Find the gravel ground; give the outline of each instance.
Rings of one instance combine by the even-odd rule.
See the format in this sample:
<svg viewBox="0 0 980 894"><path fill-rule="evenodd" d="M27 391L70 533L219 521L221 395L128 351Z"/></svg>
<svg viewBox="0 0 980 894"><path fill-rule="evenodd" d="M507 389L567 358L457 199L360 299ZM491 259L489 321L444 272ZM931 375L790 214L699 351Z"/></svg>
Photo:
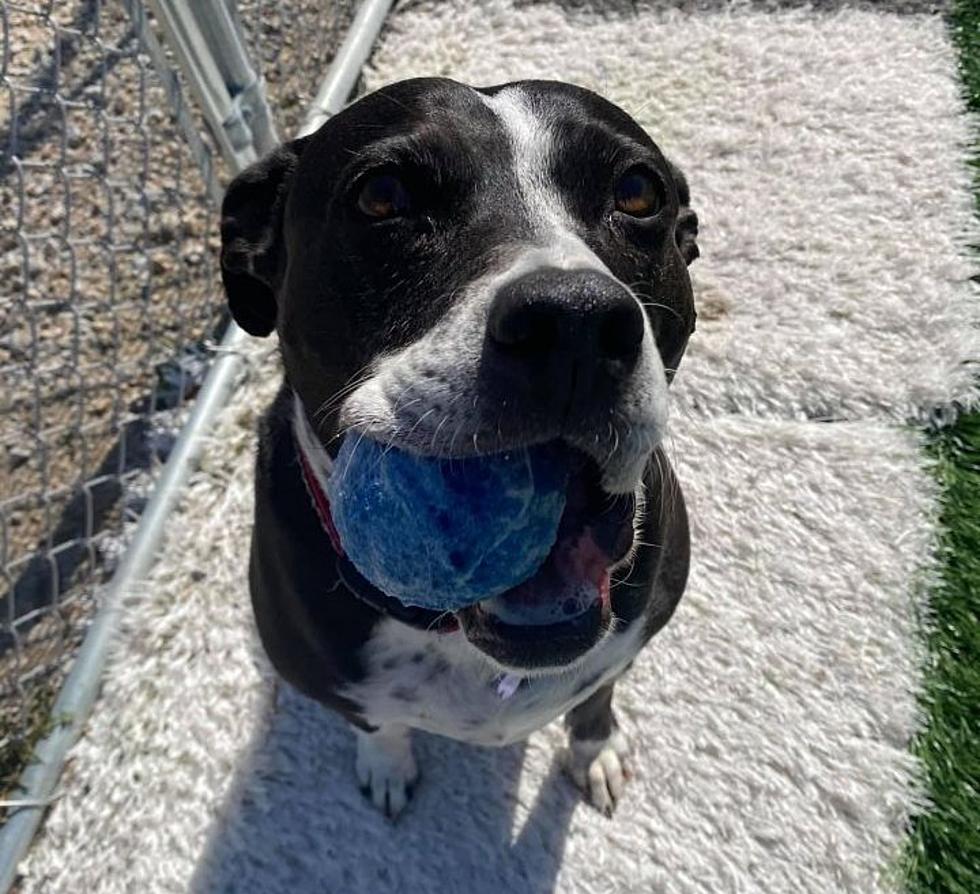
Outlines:
<svg viewBox="0 0 980 894"><path fill-rule="evenodd" d="M6 62L0 68L0 411L0 793L15 780L34 740L48 725L47 711L97 603L97 589L110 575L185 417L186 405L206 372L210 346L221 324L223 301L217 267L217 220L204 183L176 123L157 72L138 50L123 3L70 0L57 3L5 3L2 39ZM349 22L353 0L248 0L237 7L248 45L264 74L281 135L294 132Z"/></svg>

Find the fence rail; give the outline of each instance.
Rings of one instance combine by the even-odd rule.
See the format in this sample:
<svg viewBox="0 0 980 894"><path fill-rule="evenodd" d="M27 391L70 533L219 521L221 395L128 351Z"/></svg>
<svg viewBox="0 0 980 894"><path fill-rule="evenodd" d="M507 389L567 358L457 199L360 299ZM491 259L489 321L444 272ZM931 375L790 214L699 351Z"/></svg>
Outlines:
<svg viewBox="0 0 980 894"><path fill-rule="evenodd" d="M224 180L275 142L275 130L262 91L263 76L285 132L298 131L301 111L316 96L306 133L345 102L392 0L365 0L318 96L323 70L352 17L353 0L195 0L151 0L148 11L139 0L51 0L0 3L0 515L0 810L12 811L0 835L0 891L6 891L94 695L112 629L114 597L148 567L161 526L205 430L235 375L234 352L211 364L213 343L224 323L217 269L216 203ZM232 325L223 345L233 347L240 335ZM39 739L33 765L18 776Z"/></svg>

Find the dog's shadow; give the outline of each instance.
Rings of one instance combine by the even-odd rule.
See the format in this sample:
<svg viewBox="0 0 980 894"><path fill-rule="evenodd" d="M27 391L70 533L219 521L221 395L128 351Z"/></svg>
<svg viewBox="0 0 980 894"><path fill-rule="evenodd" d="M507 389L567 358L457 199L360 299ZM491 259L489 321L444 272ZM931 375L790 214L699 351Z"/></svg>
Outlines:
<svg viewBox="0 0 980 894"><path fill-rule="evenodd" d="M224 894L228 892L310 894L369 894L391 891L419 894L456 891L472 894L545 894L554 890L572 814L582 798L562 774L555 754L530 805L519 804L519 783L529 745L522 744L500 749L476 748L434 736L416 734L414 739L422 780L410 805L396 823L389 822L359 793L354 776L354 736L339 717L283 686L266 722L239 765L224 805L213 824L190 889L193 894ZM537 752L535 765L546 759Z"/></svg>

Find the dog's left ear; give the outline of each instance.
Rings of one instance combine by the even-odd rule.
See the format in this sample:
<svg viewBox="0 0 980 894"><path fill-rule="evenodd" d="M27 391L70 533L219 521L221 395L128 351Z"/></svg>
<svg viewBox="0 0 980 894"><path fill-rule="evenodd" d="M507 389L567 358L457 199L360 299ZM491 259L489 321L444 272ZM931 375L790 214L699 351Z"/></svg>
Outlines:
<svg viewBox="0 0 980 894"><path fill-rule="evenodd" d="M301 138L284 144L237 176L228 187L221 208L221 272L231 315L245 331L256 336L268 336L275 327L278 307L277 296L285 260L282 236L283 213L292 177L307 138Z"/></svg>
<svg viewBox="0 0 980 894"><path fill-rule="evenodd" d="M677 192L680 206L675 231L675 241L686 264L690 265L701 254L697 243L698 229L698 218L696 213L690 206L690 192L685 176L679 168L672 163L668 162Z"/></svg>

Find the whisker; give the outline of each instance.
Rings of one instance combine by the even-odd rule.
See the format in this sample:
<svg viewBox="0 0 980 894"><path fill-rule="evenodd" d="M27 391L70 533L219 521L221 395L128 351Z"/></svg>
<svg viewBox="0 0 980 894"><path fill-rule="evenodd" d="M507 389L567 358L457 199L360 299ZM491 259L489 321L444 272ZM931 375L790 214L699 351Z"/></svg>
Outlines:
<svg viewBox="0 0 980 894"><path fill-rule="evenodd" d="M430 407L428 410L421 414L411 428L405 433L404 438L405 440L409 440L422 422L438 410L434 407Z"/></svg>
<svg viewBox="0 0 980 894"><path fill-rule="evenodd" d="M366 434L363 430L352 448L348 457L348 461L344 473L345 476L349 471L350 466L353 461L354 455L361 444Z"/></svg>
<svg viewBox="0 0 980 894"><path fill-rule="evenodd" d="M444 424L448 421L449 417L448 411L444 414L442 419L436 427L430 441L430 450L435 451L439 432Z"/></svg>
<svg viewBox="0 0 980 894"><path fill-rule="evenodd" d="M679 320L683 322L684 318L674 307L657 302L649 301L645 301L638 296L637 300L644 308L653 308L665 310L671 313Z"/></svg>
<svg viewBox="0 0 980 894"><path fill-rule="evenodd" d="M347 381L332 395L327 398L313 414L313 421L316 422L317 417L329 411L335 404L339 400L357 388L371 377L370 367L374 361L369 361L347 379Z"/></svg>
<svg viewBox="0 0 980 894"><path fill-rule="evenodd" d="M426 628L427 632L437 627L447 616L450 616L454 613L448 610L441 613L435 617L432 621Z"/></svg>

